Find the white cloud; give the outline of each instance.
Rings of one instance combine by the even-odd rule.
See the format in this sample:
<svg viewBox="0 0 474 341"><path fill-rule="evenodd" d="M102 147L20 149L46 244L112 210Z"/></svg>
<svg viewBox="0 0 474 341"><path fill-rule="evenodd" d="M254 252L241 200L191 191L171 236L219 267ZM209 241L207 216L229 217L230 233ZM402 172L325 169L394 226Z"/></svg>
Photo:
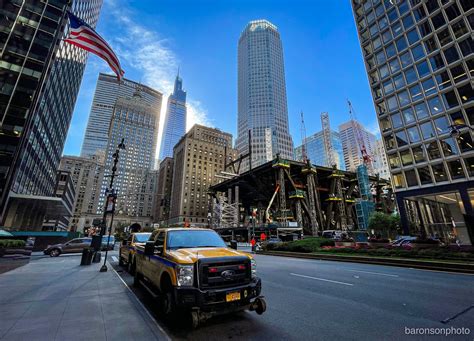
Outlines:
<svg viewBox="0 0 474 341"><path fill-rule="evenodd" d="M206 126L213 127L214 125L211 120L208 116L207 110L202 106L201 102L196 100L190 99L187 104L187 123L186 128L187 132L194 124L201 124Z"/></svg>
<svg viewBox="0 0 474 341"><path fill-rule="evenodd" d="M163 93L163 97L158 140L158 149L161 141L166 110L167 99L169 95L173 90L174 81L179 65L179 59L174 52L168 45L169 40L161 38L158 32L139 24L140 20L136 14L127 9L121 1L109 0L106 3L110 9L107 14L114 16L114 20L118 20L120 24L114 24L123 28L125 32L121 32L120 36L112 37L111 41L114 48L122 63L122 68L132 67L141 74L141 79L133 79L149 86ZM208 117L207 112L201 102L188 96L188 102L187 131L193 125L197 123L205 125L210 125L210 121Z"/></svg>

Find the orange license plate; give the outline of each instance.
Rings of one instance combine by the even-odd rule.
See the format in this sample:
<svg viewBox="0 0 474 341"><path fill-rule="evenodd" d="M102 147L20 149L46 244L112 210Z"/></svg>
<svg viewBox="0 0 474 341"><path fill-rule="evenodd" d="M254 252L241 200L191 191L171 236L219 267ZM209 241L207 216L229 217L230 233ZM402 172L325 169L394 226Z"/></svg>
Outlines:
<svg viewBox="0 0 474 341"><path fill-rule="evenodd" d="M240 300L241 298L240 292L231 292L226 294L226 301L229 302Z"/></svg>

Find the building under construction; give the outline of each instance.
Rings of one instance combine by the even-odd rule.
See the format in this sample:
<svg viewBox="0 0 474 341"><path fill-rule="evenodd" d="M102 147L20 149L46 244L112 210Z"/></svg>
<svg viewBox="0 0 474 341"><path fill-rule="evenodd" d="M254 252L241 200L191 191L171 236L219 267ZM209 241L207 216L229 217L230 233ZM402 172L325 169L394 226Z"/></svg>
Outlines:
<svg viewBox="0 0 474 341"><path fill-rule="evenodd" d="M394 202L390 184L387 180L368 175L366 171L356 173L312 165L308 159L306 163L281 159L277 158L239 175L231 173L224 172L222 182L210 188L209 193L211 197L209 209L209 221L212 228L228 230L240 230L244 236L246 230L249 236L264 231L281 235L317 235L324 230L362 230L367 228L367 215L360 209L356 210L356 206L366 207L369 200L375 209L389 213L394 209Z"/></svg>

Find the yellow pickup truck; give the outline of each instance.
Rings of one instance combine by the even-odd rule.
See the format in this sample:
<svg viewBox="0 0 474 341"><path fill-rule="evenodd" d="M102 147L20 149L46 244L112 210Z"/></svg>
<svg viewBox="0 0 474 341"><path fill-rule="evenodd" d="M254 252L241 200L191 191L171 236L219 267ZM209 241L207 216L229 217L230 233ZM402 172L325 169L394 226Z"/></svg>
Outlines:
<svg viewBox="0 0 474 341"><path fill-rule="evenodd" d="M152 232L144 232L142 233L131 233L127 239L122 241L119 251L119 265L123 266L127 265L127 271L133 276L135 272L135 264L134 259L136 252L136 246L140 245L144 245L148 240Z"/></svg>
<svg viewBox="0 0 474 341"><path fill-rule="evenodd" d="M179 313L191 311L193 328L214 315L242 310L250 310L262 315L266 308L266 304L261 292L261 281L256 275L256 264L250 254L228 248L223 240L214 230L195 228L168 228L154 231L145 245L136 247L135 266L136 270L133 284L143 286L158 301L161 312L167 317L175 316Z"/></svg>

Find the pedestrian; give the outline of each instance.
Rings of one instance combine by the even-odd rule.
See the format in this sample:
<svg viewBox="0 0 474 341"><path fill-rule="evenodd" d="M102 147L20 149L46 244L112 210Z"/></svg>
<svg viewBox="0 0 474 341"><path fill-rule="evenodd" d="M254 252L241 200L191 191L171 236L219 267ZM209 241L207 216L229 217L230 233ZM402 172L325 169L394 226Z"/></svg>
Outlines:
<svg viewBox="0 0 474 341"><path fill-rule="evenodd" d="M250 240L252 241L250 242L252 247L252 251L255 252L255 249L256 241L254 237Z"/></svg>

